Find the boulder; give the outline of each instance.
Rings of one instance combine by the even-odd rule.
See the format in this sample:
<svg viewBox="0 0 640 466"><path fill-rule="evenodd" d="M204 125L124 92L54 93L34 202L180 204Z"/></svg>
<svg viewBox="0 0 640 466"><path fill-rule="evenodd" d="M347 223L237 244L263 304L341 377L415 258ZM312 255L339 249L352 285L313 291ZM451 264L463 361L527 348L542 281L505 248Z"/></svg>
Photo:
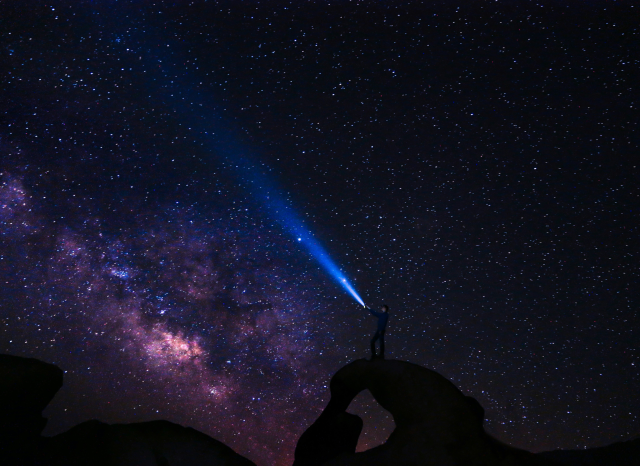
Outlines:
<svg viewBox="0 0 640 466"><path fill-rule="evenodd" d="M46 419L42 417L41 413L63 384L63 371L56 366L34 359L0 354L0 437L6 438L38 437L46 425Z"/></svg>
<svg viewBox="0 0 640 466"><path fill-rule="evenodd" d="M361 359L345 366L334 375L330 383L331 398L319 421L329 411L331 419L337 419L340 413L345 413L352 400L363 390L368 389L379 404L393 415L396 427L385 444L363 452L357 453L334 448L322 429L317 428L318 420L302 435L296 451L296 466L313 466L320 464L327 466L376 466L381 465L410 466L452 466L456 465L475 466L537 466L554 463L525 451L510 447L501 443L487 434L482 427L484 411L476 400L463 394L448 380L436 372L408 362L378 359L368 360ZM301 453L313 451L333 452L333 459L324 458L322 463L314 462L309 455Z"/></svg>
<svg viewBox="0 0 640 466"><path fill-rule="evenodd" d="M42 412L62 385L63 374L59 367L34 359L8 355L0 355L0 464L7 466L13 465L26 466L36 464L41 441L40 435L46 424L47 420L42 416Z"/></svg>

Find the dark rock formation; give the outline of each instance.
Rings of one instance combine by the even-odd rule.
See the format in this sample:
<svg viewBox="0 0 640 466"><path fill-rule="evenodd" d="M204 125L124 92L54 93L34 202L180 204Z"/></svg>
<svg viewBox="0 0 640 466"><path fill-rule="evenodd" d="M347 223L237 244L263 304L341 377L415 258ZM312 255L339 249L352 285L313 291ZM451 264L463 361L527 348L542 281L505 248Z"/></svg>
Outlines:
<svg viewBox="0 0 640 466"><path fill-rule="evenodd" d="M15 464L24 465L34 464L40 445L40 435L46 424L47 420L42 417L42 412L62 385L63 373L58 367L34 359L5 355L0 355L0 464L7 465Z"/></svg>
<svg viewBox="0 0 640 466"><path fill-rule="evenodd" d="M333 409L326 409L319 418L303 433L296 446L294 466L302 465L307 466L318 466L333 458L344 454L355 453L356 448L363 425L362 419L356 415Z"/></svg>
<svg viewBox="0 0 640 466"><path fill-rule="evenodd" d="M531 466L554 465L589 466L635 466L640 464L640 439L588 450L547 452L536 455L504 445L485 433L483 427L484 410L475 399L465 396L450 382L435 372L407 362L377 359L372 361L360 360L346 366L335 374L330 385L331 399L325 410L300 438L296 449L294 466ZM33 359L0 355L0 466L256 466L217 440L195 430L164 421L109 425L98 421L87 421L56 437L40 437L46 422L41 413L62 385L62 371L55 366ZM367 388L377 401L394 416L396 428L386 443L365 452L354 453L362 427L362 419L345 411L357 394Z"/></svg>
<svg viewBox="0 0 640 466"><path fill-rule="evenodd" d="M47 438L40 435L46 423L41 413L62 385L63 372L55 366L37 360L5 355L0 355L0 465L5 466L197 466L255 466L253 462L239 455L222 443L198 431L165 421L158 421L117 425L110 425L96 421L85 422L58 436Z"/></svg>
<svg viewBox="0 0 640 466"><path fill-rule="evenodd" d="M239 455L226 445L206 435L191 428L186 428L167 421L156 421L128 424L117 424L111 425L93 420L83 423L62 434L48 439L44 450L46 463L52 466L216 466L255 466L253 462Z"/></svg>
<svg viewBox="0 0 640 466"><path fill-rule="evenodd" d="M63 379L63 372L58 367L34 359L5 355L0 355L0 410L2 414L0 418L0 436L5 437L29 437L39 436L46 424L46 420L41 414L44 409L53 398L62 385Z"/></svg>
<svg viewBox="0 0 640 466"><path fill-rule="evenodd" d="M457 465L474 466L510 465L532 466L553 464L550 460L504 445L485 433L482 426L484 411L475 399L465 396L449 381L435 372L407 362L377 359L369 361L362 359L354 362L339 370L330 381L331 399L323 414L302 436L296 450L296 466L314 466L320 464L335 466L417 465L450 466ZM361 453L354 453L354 449L334 448L330 443L331 436L328 432L358 393L365 389L369 390L379 404L393 415L396 428L385 444ZM313 452L325 452L320 463L313 460ZM340 429L354 436L356 429L347 427L345 422ZM332 459L327 459L329 450L334 455ZM355 444L350 440L349 447ZM321 420L326 416L328 421Z"/></svg>
<svg viewBox="0 0 640 466"><path fill-rule="evenodd" d="M580 466L636 466L640 465L640 438L628 441L615 443L604 447L593 448L584 450L558 450L540 453L539 456L552 460L561 465Z"/></svg>

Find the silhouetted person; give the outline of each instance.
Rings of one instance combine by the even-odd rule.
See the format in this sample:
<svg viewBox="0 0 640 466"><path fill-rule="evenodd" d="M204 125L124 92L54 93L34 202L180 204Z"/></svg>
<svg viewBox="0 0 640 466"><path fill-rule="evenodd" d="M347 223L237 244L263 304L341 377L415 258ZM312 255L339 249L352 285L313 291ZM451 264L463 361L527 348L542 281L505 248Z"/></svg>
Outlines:
<svg viewBox="0 0 640 466"><path fill-rule="evenodd" d="M376 353L376 347L375 343L379 338L380 342L380 353L379 357L383 359L385 350L384 337L389 314L388 313L389 309L388 305L384 304L381 307L381 312L377 312L370 308L366 308L370 313L378 318L377 328L376 332L371 340L371 345L372 359L378 357Z"/></svg>

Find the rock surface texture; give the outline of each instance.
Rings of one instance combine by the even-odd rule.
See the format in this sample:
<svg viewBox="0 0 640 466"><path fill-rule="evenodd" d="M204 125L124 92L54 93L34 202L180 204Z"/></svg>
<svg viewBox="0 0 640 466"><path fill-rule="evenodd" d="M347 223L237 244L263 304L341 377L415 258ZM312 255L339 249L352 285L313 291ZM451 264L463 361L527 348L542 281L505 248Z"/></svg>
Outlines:
<svg viewBox="0 0 640 466"><path fill-rule="evenodd" d="M216 466L256 466L253 462L239 455L226 445L198 431L165 421L157 421L129 424L110 425L97 421L87 421L62 434L52 437L41 437L46 421L40 414L63 384L63 373L58 367L37 360L0 354L0 465L5 466Z"/></svg>
<svg viewBox="0 0 640 466"><path fill-rule="evenodd" d="M370 361L362 359L354 362L344 367L335 374L330 383L331 397L330 402L318 420L302 436L298 444L294 466L315 466L321 464L328 466L375 466L379 465L444 466L495 466L519 465L526 466L555 464L550 460L503 444L486 434L482 426L484 411L476 400L464 395L449 381L437 373L417 365L401 361L375 359ZM378 403L393 415L396 427L385 444L363 452L355 453L355 442L351 440L348 448L333 449L327 434L331 429L321 427L339 423L331 420L339 419L356 395L365 389L369 390ZM361 427L348 427L346 422L337 430L353 436ZM320 463L310 452L325 452ZM327 458L330 450L333 457Z"/></svg>

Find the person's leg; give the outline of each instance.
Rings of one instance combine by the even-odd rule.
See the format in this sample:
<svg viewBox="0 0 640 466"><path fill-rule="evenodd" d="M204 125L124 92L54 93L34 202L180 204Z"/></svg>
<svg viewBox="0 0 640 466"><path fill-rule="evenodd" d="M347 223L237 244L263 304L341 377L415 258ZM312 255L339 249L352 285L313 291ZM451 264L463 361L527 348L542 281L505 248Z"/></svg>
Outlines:
<svg viewBox="0 0 640 466"><path fill-rule="evenodd" d="M385 349L384 336L385 332L381 332L380 335L380 357L384 359Z"/></svg>
<svg viewBox="0 0 640 466"><path fill-rule="evenodd" d="M375 344L376 340L380 337L379 331L378 333L377 330L370 342L371 346L372 359L376 357L376 351Z"/></svg>

